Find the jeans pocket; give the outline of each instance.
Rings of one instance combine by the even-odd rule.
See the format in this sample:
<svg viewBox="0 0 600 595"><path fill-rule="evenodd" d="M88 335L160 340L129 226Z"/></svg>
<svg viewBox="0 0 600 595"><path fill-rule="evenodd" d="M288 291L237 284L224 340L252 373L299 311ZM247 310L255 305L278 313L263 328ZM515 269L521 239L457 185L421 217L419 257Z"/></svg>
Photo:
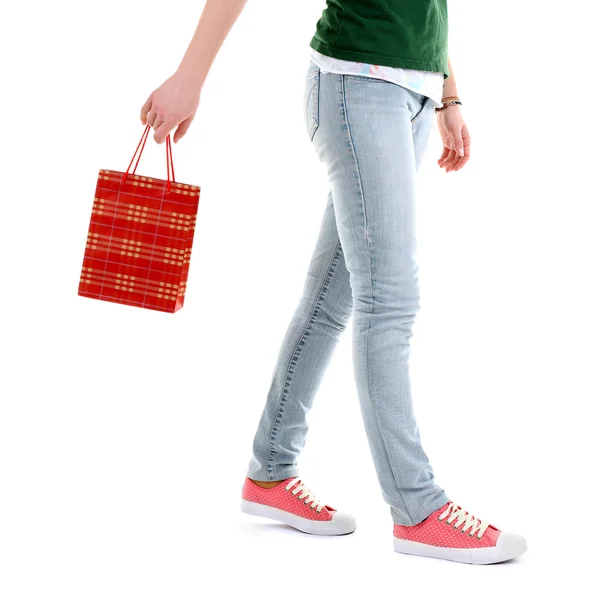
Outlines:
<svg viewBox="0 0 600 595"><path fill-rule="evenodd" d="M312 65L309 69L305 84L305 116L306 128L311 142L319 126L319 101L320 79L320 70L316 65Z"/></svg>
<svg viewBox="0 0 600 595"><path fill-rule="evenodd" d="M414 116L411 120L411 123L415 123L424 112L430 101L430 98L426 96L419 96L422 98L420 107L419 108Z"/></svg>

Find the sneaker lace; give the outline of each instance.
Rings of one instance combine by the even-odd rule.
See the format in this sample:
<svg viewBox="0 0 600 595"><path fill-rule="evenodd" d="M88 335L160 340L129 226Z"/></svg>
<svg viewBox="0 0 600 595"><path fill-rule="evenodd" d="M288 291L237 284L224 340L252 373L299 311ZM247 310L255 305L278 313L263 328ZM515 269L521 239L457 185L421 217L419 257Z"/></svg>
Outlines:
<svg viewBox="0 0 600 595"><path fill-rule="evenodd" d="M441 521L447 517L446 524L451 524L455 522L454 527L456 530L462 525L464 525L460 532L464 533L469 532L469 536L472 536L478 533L477 538L481 539L485 531L490 524L481 520L468 513L464 510L460 508L457 504L450 502L448 506L442 514L437 519Z"/></svg>
<svg viewBox="0 0 600 595"><path fill-rule="evenodd" d="M305 505L310 505L311 509L315 509L319 514L325 505L313 494L311 492L299 478L295 478L286 485L285 490L290 491L294 495L298 494L298 499L302 501L303 499ZM292 489L295 485L296 487Z"/></svg>

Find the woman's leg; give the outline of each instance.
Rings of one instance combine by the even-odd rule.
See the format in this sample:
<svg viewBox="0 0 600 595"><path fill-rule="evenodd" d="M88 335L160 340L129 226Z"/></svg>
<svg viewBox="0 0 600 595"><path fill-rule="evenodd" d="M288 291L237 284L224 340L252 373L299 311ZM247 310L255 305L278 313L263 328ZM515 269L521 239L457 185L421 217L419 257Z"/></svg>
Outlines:
<svg viewBox="0 0 600 595"><path fill-rule="evenodd" d="M323 375L352 311L352 300L348 273L345 264L335 222L331 192L328 197L317 242L310 263L301 298L286 333L280 349L266 403L253 444L253 454L247 474L252 480L273 481L298 476L296 460L304 445L308 428L306 416L311 407Z"/></svg>
<svg viewBox="0 0 600 595"><path fill-rule="evenodd" d="M420 131L420 138L413 138L420 125L419 118L432 118L432 106L422 96L387 82L356 76L318 73L308 107L314 111L312 121L316 123L313 141L320 158L327 167L332 192L336 223L348 271L353 299L353 354L355 377L365 426L377 473L385 499L390 505L394 522L403 525L417 524L448 501L446 494L435 484L432 469L421 444L418 427L413 412L408 364L413 321L419 308L419 290L417 272L415 230L415 175L420 155L415 154L415 140L419 140L419 152L423 150L426 127Z"/></svg>

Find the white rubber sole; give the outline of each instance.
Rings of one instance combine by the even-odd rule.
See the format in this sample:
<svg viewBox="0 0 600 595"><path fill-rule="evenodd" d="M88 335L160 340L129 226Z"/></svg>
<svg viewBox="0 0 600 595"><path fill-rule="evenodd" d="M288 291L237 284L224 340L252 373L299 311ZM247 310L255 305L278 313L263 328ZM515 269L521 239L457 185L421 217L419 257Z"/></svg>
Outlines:
<svg viewBox="0 0 600 595"><path fill-rule="evenodd" d="M269 519L281 522L291 526L302 532L315 535L328 536L343 535L351 533L356 530L356 522L354 518L349 515L335 511L332 521L315 521L307 519L280 509L242 499L241 504L241 509L244 513Z"/></svg>
<svg viewBox="0 0 600 595"><path fill-rule="evenodd" d="M524 553L527 548L526 542L521 536L502 532L495 547L469 548L448 548L430 545L394 537L394 548L396 552L407 554L438 558L457 562L473 564L491 564L505 561L516 557Z"/></svg>

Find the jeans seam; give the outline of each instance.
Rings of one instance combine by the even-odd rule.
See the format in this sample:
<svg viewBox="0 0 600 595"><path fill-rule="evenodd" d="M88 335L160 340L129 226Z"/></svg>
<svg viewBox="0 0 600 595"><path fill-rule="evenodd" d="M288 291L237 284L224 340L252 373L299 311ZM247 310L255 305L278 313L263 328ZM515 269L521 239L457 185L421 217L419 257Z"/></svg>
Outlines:
<svg viewBox="0 0 600 595"><path fill-rule="evenodd" d="M370 242L368 234L368 226L363 184L353 139L352 132L348 116L346 97L346 88L344 82L345 75L342 75L342 97L344 118L348 132L349 141L359 181L359 186L362 200L365 231L366 248L369 264L369 279L371 295L371 299L367 330L365 339L367 346L365 357L365 362L367 378L367 389L369 401L372 399L371 394L370 374L369 365L369 334L371 330L372 321L374 310L374 300L373 269L372 254L370 248ZM407 515L413 522L413 517L408 510L404 496L397 483L395 475L391 464L379 418L376 412L376 408L373 407L374 416L377 421L382 438L391 474L398 494L402 502Z"/></svg>
<svg viewBox="0 0 600 595"><path fill-rule="evenodd" d="M365 236L367 251L370 260L370 252L369 247L370 241L368 233L368 225L366 207L363 184L357 157L355 150L350 123L349 124L347 105L345 80L347 75L341 75L342 91L343 113L346 126L348 131L348 135L353 158L358 178L361 197L361 201L363 209L363 216L365 231ZM373 290L372 279L370 281L371 287L371 291Z"/></svg>
<svg viewBox="0 0 600 595"><path fill-rule="evenodd" d="M370 241L368 234L368 226L363 184L355 148L351 127L348 116L346 90L345 79L345 75L341 75L342 89L343 113L353 158L358 178L362 205L363 209L363 218L365 230L365 240L367 256L369 261L369 280L371 296L371 300L369 316L369 322L366 335L368 345L368 337L370 329L374 306L374 292L372 274L371 252L369 248ZM369 396L371 395L370 378L368 360L368 348L366 352L367 384L367 389Z"/></svg>
<svg viewBox="0 0 600 595"><path fill-rule="evenodd" d="M296 363L316 318L320 311L320 307L327 291L329 284L339 260L341 256L341 242L338 238L337 244L318 293L312 312L306 325L293 351L288 363L285 380L280 395L278 403L277 412L269 436L269 457L267 463L267 475L270 481L272 481L273 473L272 464L275 457L275 451L274 447L276 431L279 425L284 412L287 401L287 390L293 378L293 374Z"/></svg>

